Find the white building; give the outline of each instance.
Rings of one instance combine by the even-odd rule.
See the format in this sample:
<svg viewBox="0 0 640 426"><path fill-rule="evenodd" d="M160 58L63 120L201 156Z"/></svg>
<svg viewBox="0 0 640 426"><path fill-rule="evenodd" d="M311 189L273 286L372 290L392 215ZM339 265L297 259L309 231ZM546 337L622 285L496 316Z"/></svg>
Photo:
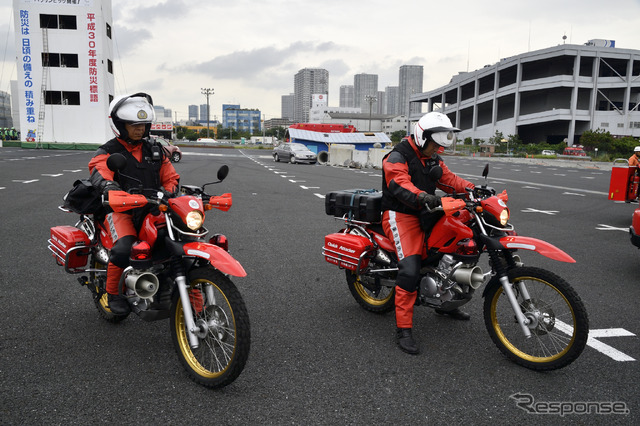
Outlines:
<svg viewBox="0 0 640 426"><path fill-rule="evenodd" d="M17 83L15 93L11 96L17 101L21 141L77 143L103 143L114 136L107 122L108 108L114 92L111 0L13 0L17 58Z"/></svg>
<svg viewBox="0 0 640 426"><path fill-rule="evenodd" d="M454 76L448 85L409 97L412 103L427 103L427 111L439 111L447 114L454 124L462 130L459 137L463 139L467 137L483 139L495 136L495 132L501 132L504 136L517 135L526 143L558 143L566 139L569 145L577 143L581 134L588 130L605 130L616 136L640 136L640 51L615 48L615 42L603 43L593 40L584 45L562 45L517 55L475 71ZM421 117L412 110L409 120L415 121Z"/></svg>

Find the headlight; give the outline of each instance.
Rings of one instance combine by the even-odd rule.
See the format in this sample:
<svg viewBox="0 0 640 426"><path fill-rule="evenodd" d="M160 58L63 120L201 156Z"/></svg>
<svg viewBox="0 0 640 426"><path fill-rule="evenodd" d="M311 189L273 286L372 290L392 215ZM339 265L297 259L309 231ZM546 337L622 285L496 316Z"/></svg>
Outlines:
<svg viewBox="0 0 640 426"><path fill-rule="evenodd" d="M508 209L504 209L500 214L499 219L501 225L504 226L508 223L509 217L509 213Z"/></svg>
<svg viewBox="0 0 640 426"><path fill-rule="evenodd" d="M188 228L195 231L202 227L203 221L203 216L201 212L197 211L192 211L187 214L186 219L185 221Z"/></svg>

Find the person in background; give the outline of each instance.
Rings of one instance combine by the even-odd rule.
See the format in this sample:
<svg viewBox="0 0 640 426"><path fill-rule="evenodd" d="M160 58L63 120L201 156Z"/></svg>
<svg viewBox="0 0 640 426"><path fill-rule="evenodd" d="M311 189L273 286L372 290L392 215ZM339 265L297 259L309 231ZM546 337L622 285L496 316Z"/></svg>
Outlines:
<svg viewBox="0 0 640 426"><path fill-rule="evenodd" d="M629 167L636 167L640 166L640 146L636 146L634 149L634 154L628 159L628 163Z"/></svg>

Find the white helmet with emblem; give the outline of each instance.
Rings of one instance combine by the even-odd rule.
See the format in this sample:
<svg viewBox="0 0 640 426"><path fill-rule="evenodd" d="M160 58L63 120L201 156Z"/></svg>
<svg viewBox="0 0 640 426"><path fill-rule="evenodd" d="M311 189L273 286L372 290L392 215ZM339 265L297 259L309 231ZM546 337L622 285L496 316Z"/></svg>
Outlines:
<svg viewBox="0 0 640 426"><path fill-rule="evenodd" d="M459 132L461 130L453 126L448 116L439 112L429 112L422 117L414 126L414 138L419 148L423 148L428 141L432 140L439 145L445 147L450 147L456 140L455 132Z"/></svg>
<svg viewBox="0 0 640 426"><path fill-rule="evenodd" d="M146 123L146 128L144 137L148 137L151 125L155 118L155 113L151 96L145 93L136 93L136 94L117 97L110 103L109 110L109 124L115 135L119 138L130 142L129 136L124 124L133 124Z"/></svg>

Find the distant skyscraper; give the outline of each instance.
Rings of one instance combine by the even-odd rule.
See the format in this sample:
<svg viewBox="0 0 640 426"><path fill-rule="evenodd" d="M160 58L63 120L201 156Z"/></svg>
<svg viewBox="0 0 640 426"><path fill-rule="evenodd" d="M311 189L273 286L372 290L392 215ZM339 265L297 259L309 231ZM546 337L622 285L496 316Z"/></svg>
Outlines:
<svg viewBox="0 0 640 426"><path fill-rule="evenodd" d="M196 105L189 105L188 108L188 120L191 121L196 121L198 118L198 106Z"/></svg>
<svg viewBox="0 0 640 426"><path fill-rule="evenodd" d="M329 74L326 69L312 68L304 68L297 73L294 77L294 121L305 123L309 121L309 112L311 105L312 95L317 94L325 94L328 98L329 78Z"/></svg>
<svg viewBox="0 0 640 426"><path fill-rule="evenodd" d="M423 89L423 66L413 65L402 65L399 70L399 114L409 114L408 108L410 96L414 94L422 93ZM414 103L411 108L411 113L421 113L421 103Z"/></svg>
<svg viewBox="0 0 640 426"><path fill-rule="evenodd" d="M399 102L399 86L387 86L385 89L386 112L384 113L391 115L399 115L398 101Z"/></svg>
<svg viewBox="0 0 640 426"><path fill-rule="evenodd" d="M293 121L294 119L294 103L295 97L293 93L288 95L282 95L281 115L281 119L282 118Z"/></svg>
<svg viewBox="0 0 640 426"><path fill-rule="evenodd" d="M208 108L207 104L201 104L200 107L200 116L199 121L202 122L207 122L208 112Z"/></svg>
<svg viewBox="0 0 640 426"><path fill-rule="evenodd" d="M370 108L373 113L377 113L378 105L377 101L378 87L378 75L362 73L354 75L354 107L361 108L362 113L369 113ZM377 98L376 100L370 104L366 98L368 96Z"/></svg>
<svg viewBox="0 0 640 426"><path fill-rule="evenodd" d="M342 108L354 108L354 85L341 85L340 88L340 93L339 106Z"/></svg>
<svg viewBox="0 0 640 426"><path fill-rule="evenodd" d="M384 91L378 91L377 94L377 102L378 106L377 113L380 114L386 114L386 96Z"/></svg>

